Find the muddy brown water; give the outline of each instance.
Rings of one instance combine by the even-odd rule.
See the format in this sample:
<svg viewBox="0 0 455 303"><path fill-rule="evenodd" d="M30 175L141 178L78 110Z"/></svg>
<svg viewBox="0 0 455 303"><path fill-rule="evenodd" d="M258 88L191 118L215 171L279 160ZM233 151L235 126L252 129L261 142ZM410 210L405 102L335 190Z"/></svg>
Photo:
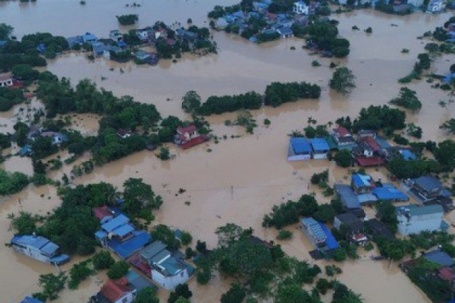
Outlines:
<svg viewBox="0 0 455 303"><path fill-rule="evenodd" d="M184 56L177 64L165 60L155 67L111 63L99 58L90 63L82 53L66 54L50 62L48 69L59 76L70 77L73 83L87 77L100 86L119 95L131 95L141 102L154 103L162 114L187 118L180 108L181 97L186 91L195 90L204 98L208 96L241 93L253 90L261 92L272 81L309 81L321 85L323 90L320 100L307 100L278 107L252 111L259 126L253 135L246 135L241 128L224 126L224 120L236 118L235 114L208 117L216 136L228 136L217 144L210 142L185 151L170 147L176 158L168 162L160 162L152 152L144 151L96 169L93 173L74 180L75 184L104 181L121 188L124 180L130 177L143 178L166 201L156 215L155 225L161 223L191 231L195 239L205 240L210 248L216 245L215 228L231 221L245 227L253 227L256 235L268 240L276 240L276 230L261 228L262 218L275 204L298 198L301 194L316 191L319 203L329 202L309 182L312 174L330 168L330 183L346 180L347 172L324 160L293 163L286 162L288 133L306 127L308 116L323 124L344 115L356 116L360 108L373 104L384 104L397 95L400 87L396 80L411 72L418 53L423 52L426 41L415 38L444 22L451 14L432 15L419 13L404 17L389 16L370 11L358 11L333 17L340 21L339 31L351 41L351 54L347 60L326 59L312 56L300 48L304 43L298 39L287 39L258 46L226 33L212 33L219 46L219 54L205 57ZM89 31L107 37L109 30L119 28L114 16L126 13L138 13L140 27L159 21L184 23L190 16L197 25L204 25L206 12L216 4L232 4L238 1L143 1L140 8L125 8L126 1L88 1L84 7L76 1L43 1L34 3L0 2L0 21L13 25L17 36L36 31L48 31L58 35L71 36ZM368 253L363 253L359 261L342 263L343 274L337 278L362 295L366 302L430 302L393 263L370 261ZM17 302L24 296L39 290L37 283L39 274L55 272L54 268L16 254L4 246L0 246L0 267L8 276L0 286L0 292L5 302ZM424 128L423 140L441 140L447 135L437 127L453 115L453 104L443 108L438 105L439 100L449 100L446 93L433 89L424 80L408 85L417 92L424 105L419 113L408 113L408 120ZM44 215L60 204L54 188L47 187L35 188L31 186L19 194L4 198L0 206L0 239L7 243L12 236L7 215L23 210ZM347 65L357 77L357 88L347 97L329 91L327 84L333 71L328 67L331 61ZM194 295L193 302L217 302L230 283L217 275L208 286L198 286L194 278L190 283ZM76 291L65 290L58 302L86 302L106 278L102 274L90 278ZM313 248L296 226L290 226L295 235L292 240L281 243L286 254L311 261L308 252ZM97 131L96 117L91 114L72 118L75 127L87 134ZM13 157L3 164L3 168L31 173L28 160ZM0 114L0 131L11 130L17 109ZM437 58L432 71L445 74L454 56ZM65 165L61 171L49 173L50 177L59 179L73 167ZM376 177L388 178L386 170L367 170ZM323 65L318 68L311 67L312 60L317 60ZM373 33L369 35L362 31L371 25ZM268 128L262 124L266 117L272 122ZM168 297L162 289L159 294L163 301ZM403 47L411 51L407 54L400 53ZM352 31L352 25L356 25L362 30ZM186 189L185 193L177 194L180 187ZM232 140L230 135L241 135ZM68 156L60 153L62 160ZM69 11L73 18L66 18ZM62 268L68 271L70 264ZM317 262L321 267L327 263Z"/></svg>

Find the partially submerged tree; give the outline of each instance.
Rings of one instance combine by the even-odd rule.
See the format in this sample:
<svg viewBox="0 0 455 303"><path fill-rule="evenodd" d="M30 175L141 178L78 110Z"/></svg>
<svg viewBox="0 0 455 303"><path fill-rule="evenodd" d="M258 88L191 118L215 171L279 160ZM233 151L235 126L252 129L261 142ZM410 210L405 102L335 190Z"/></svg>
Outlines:
<svg viewBox="0 0 455 303"><path fill-rule="evenodd" d="M329 83L330 88L340 93L345 94L349 93L356 87L355 82L355 77L351 70L346 67L339 67L334 71L333 76Z"/></svg>

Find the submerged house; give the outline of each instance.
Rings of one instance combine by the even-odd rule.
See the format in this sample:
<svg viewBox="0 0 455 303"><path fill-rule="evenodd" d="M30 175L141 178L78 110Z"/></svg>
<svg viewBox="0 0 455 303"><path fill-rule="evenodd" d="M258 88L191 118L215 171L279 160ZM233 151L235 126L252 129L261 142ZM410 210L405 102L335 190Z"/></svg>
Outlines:
<svg viewBox="0 0 455 303"><path fill-rule="evenodd" d="M339 126L333 130L332 136L338 145L338 146L351 145L356 143L351 133L345 128L341 126Z"/></svg>
<svg viewBox="0 0 455 303"><path fill-rule="evenodd" d="M68 255L64 254L60 254L58 245L45 238L41 236L31 235L24 235L20 236L14 236L11 241L11 246L15 251L42 262L59 265L65 263L70 259Z"/></svg>
<svg viewBox="0 0 455 303"><path fill-rule="evenodd" d="M427 175L411 180L404 181L406 185L411 187L411 193L415 195L419 200L425 203L436 199L441 196L446 196L450 197L451 193L446 190L441 182L434 176Z"/></svg>
<svg viewBox="0 0 455 303"><path fill-rule="evenodd" d="M323 253L331 253L329 252L336 249L339 247L338 243L333 236L328 228L323 224L310 217L301 219L300 225L302 230L311 242L315 248L317 250Z"/></svg>
<svg viewBox="0 0 455 303"><path fill-rule="evenodd" d="M132 303L136 297L137 293L137 289L132 285L131 285L126 277L124 277L117 280L113 280L109 279L95 296L91 297L90 303Z"/></svg>
<svg viewBox="0 0 455 303"><path fill-rule="evenodd" d="M119 214L118 216L101 225L101 229L95 233L95 236L102 246L110 249L123 259L127 259L146 245L151 241L151 237L148 232L141 230L136 230L130 222L129 218L122 214Z"/></svg>
<svg viewBox="0 0 455 303"><path fill-rule="evenodd" d="M309 6L303 1L297 1L299 2L294 2L293 7L293 12L297 14L302 14L307 15L309 12Z"/></svg>
<svg viewBox="0 0 455 303"><path fill-rule="evenodd" d="M398 222L398 232L402 235L406 236L412 234L418 234L423 231L435 231L440 230L444 226L443 219L443 214L444 214L442 206L438 205L419 206L410 204L411 205L402 206L397 208L396 211Z"/></svg>
<svg viewBox="0 0 455 303"><path fill-rule="evenodd" d="M19 303L44 303L44 302L38 299L31 297L27 296Z"/></svg>
<svg viewBox="0 0 455 303"><path fill-rule="evenodd" d="M323 138L313 138L309 140L311 145L312 151L312 155L313 159L326 159L328 153L330 149L329 145L325 139Z"/></svg>
<svg viewBox="0 0 455 303"><path fill-rule="evenodd" d="M443 0L429 0L427 8L427 12L432 13L438 13L444 11L446 7L445 1Z"/></svg>
<svg viewBox="0 0 455 303"><path fill-rule="evenodd" d="M358 217L351 213L338 214L334 219L333 227L341 231L346 232L345 236L347 240L353 243L363 246L368 240L368 238L363 231L364 231L364 225L362 221Z"/></svg>
<svg viewBox="0 0 455 303"><path fill-rule="evenodd" d="M167 245L160 241L154 241L154 242L145 247L139 252L139 256L131 261L135 267L139 268L144 273L148 276L150 276L155 283L168 290L174 289L178 285L187 282L190 276L191 267L180 258L173 253L167 250Z"/></svg>
<svg viewBox="0 0 455 303"><path fill-rule="evenodd" d="M189 125L185 127L183 127L179 126L177 129L177 133L174 138L174 143L180 147L184 149L186 149L202 143L208 140L208 137L205 135L201 135L197 130L196 126L192 124Z"/></svg>
<svg viewBox="0 0 455 303"><path fill-rule="evenodd" d="M356 194L363 194L372 192L373 188L375 188L375 183L371 176L358 173L351 175L351 186Z"/></svg>
<svg viewBox="0 0 455 303"><path fill-rule="evenodd" d="M300 137L295 137L290 139L288 151L288 161L294 161L307 160L311 159L311 151L312 151L310 143L308 142L306 138Z"/></svg>
<svg viewBox="0 0 455 303"><path fill-rule="evenodd" d="M107 207L109 206L104 205L104 206L93 208L92 212L93 212L94 215L102 225L106 223L114 218L114 213Z"/></svg>

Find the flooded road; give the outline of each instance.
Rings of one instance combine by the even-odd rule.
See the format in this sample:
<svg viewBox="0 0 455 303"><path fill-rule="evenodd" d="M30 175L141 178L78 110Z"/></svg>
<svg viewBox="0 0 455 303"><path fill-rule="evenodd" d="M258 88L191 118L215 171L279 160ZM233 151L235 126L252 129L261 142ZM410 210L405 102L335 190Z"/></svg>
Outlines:
<svg viewBox="0 0 455 303"><path fill-rule="evenodd" d="M112 63L100 58L90 63L83 53L66 54L49 63L48 69L59 76L69 77L74 85L85 77L118 95L131 95L138 101L155 104L163 116L173 115L188 119L181 110L181 98L188 90L196 90L204 99L210 96L242 93L253 90L260 92L272 81L306 81L319 84L323 89L320 100L310 100L252 111L259 126L252 135L245 135L242 129L224 126L224 120L235 120L235 114L208 117L215 135L228 137L217 144L210 142L182 152L171 145L175 160L161 163L152 152L144 151L99 168L91 174L74 180L75 184L105 181L119 188L128 177L143 178L166 201L156 215L155 225L162 223L190 231L195 239L206 241L210 249L216 245L215 228L229 222L254 229L256 235L267 240L276 240L276 230L261 228L262 218L274 205L316 190L308 184L312 174L330 168L330 184L345 180L347 172L336 167L335 163L324 160L290 163L286 161L288 133L306 128L309 116L323 124L349 114L353 118L363 106L385 104L396 96L401 86L397 81L411 71L419 53L423 52L426 41L415 38L442 24L451 14L432 15L419 13L404 17L389 16L366 10L331 17L339 21L340 34L351 41L351 53L346 60L330 59L311 56L302 48L303 40L288 39L260 45L251 44L238 37L220 32L212 33L219 47L219 54L205 57L185 56L176 63L165 61L154 67ZM13 26L17 36L38 31L48 31L58 35L71 36L89 31L107 37L109 30L119 28L114 15L139 13L139 27L153 24L157 20L184 23L190 16L196 25L203 25L207 11L217 4L234 4L236 0L216 1L143 1L140 8L126 8L127 1L89 0L84 7L77 1L42 0L34 3L0 2L0 20ZM366 254L360 261L344 263L340 280L365 298L365 302L430 302L393 263L390 269L386 263L370 261ZM0 291L7 303L20 301L22 297L39 290L37 283L39 274L56 271L52 267L17 255L4 246L0 246L0 268L10 276L0 287ZM432 88L423 80L409 85L422 101L423 106L419 113L408 113L408 120L423 128L423 140L441 140L447 135L437 127L453 115L453 105L438 106L439 100L448 100L447 93ZM0 239L7 243L14 234L9 228L8 214L23 210L44 215L59 204L54 188L30 186L20 194L4 198L0 206ZM357 88L347 97L330 91L327 86L333 71L329 67L331 61L347 65L356 76ZM217 302L230 283L216 276L208 286L197 286L194 278L190 283L194 295L193 302ZM65 291L57 302L86 302L106 277L100 276L92 277L77 291ZM282 243L285 252L300 259L310 260L308 251L312 249L304 235L294 225L294 239ZM93 115L72 117L74 127L87 135L97 132L97 117ZM30 164L23 159L12 158L2 165L5 169L30 172ZM1 132L12 128L16 109L0 114ZM433 69L437 73L445 73L452 55L436 59ZM61 171L49 173L50 178L58 180L72 169L66 164ZM387 180L387 172L371 169L369 173ZM331 200L317 193L318 201L325 204ZM316 68L311 66L312 60L318 60L323 66ZM272 120L269 128L262 125L265 118ZM367 34L362 30L372 26L373 34ZM164 302L168 294L160 290L160 296ZM411 51L407 54L400 53L403 47ZM180 188L186 189L186 193L178 194ZM84 156L72 165L85 161ZM361 31L352 31L355 24ZM230 135L241 135L232 140ZM72 19L65 17L71 11ZM317 262L322 268L325 262Z"/></svg>

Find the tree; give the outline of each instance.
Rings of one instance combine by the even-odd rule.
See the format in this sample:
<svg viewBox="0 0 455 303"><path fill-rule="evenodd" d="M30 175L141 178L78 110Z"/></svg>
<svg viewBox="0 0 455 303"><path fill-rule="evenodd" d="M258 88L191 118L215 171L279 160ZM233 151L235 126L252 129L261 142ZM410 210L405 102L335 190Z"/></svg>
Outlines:
<svg viewBox="0 0 455 303"><path fill-rule="evenodd" d="M25 174L18 172L11 173L4 170L0 169L0 196L8 195L13 194L20 191L27 186L29 182L29 178Z"/></svg>
<svg viewBox="0 0 455 303"><path fill-rule="evenodd" d="M334 72L332 78L329 83L330 88L335 90L340 93L345 94L349 93L356 87L355 82L355 77L351 70L350 70L346 67L338 67Z"/></svg>
<svg viewBox="0 0 455 303"><path fill-rule="evenodd" d="M176 286L175 290L171 292L169 297L168 299L168 303L176 303L178 299L182 297L182 298L189 299L191 296L192 298L192 293L187 284L185 282L184 284L180 284Z"/></svg>
<svg viewBox="0 0 455 303"><path fill-rule="evenodd" d="M405 87L401 87L399 97L395 98L390 101L390 103L415 111L421 109L422 105L421 101L417 98L416 93L416 92Z"/></svg>
<svg viewBox="0 0 455 303"><path fill-rule="evenodd" d="M13 30L13 27L4 23L0 23L0 40L7 40L9 39L11 34Z"/></svg>
<svg viewBox="0 0 455 303"><path fill-rule="evenodd" d="M87 260L79 263L73 265L73 266L70 271L70 280L68 281L68 285L70 289L77 289L81 281L82 281L88 277L93 273L93 269L89 268Z"/></svg>
<svg viewBox="0 0 455 303"><path fill-rule="evenodd" d="M218 247L222 248L223 247L227 247L232 244L236 242L244 235L245 235L245 231L239 226L233 223L227 223L226 225L218 227L215 232L218 236Z"/></svg>
<svg viewBox="0 0 455 303"><path fill-rule="evenodd" d="M377 203L376 202L377 217L384 223L393 231L391 232L395 232L397 231L398 221L396 214L396 210L392 203L388 201L381 201Z"/></svg>
<svg viewBox="0 0 455 303"><path fill-rule="evenodd" d="M345 150L338 151L334 158L334 159L337 164L338 165L342 167L347 167L351 166L352 162L352 157L350 152L351 151L343 149Z"/></svg>
<svg viewBox="0 0 455 303"><path fill-rule="evenodd" d="M52 143L52 139L49 137L44 137L40 136L34 140L31 148L33 152L33 155L34 159L41 159L53 154L54 153L58 151L58 150L57 146Z"/></svg>
<svg viewBox="0 0 455 303"><path fill-rule="evenodd" d="M135 24L138 20L138 15L136 14L129 14L125 15L117 16L116 17L118 21L121 25L131 25Z"/></svg>
<svg viewBox="0 0 455 303"><path fill-rule="evenodd" d="M123 197L125 201L124 205L122 207L127 213L133 216L140 216L146 218L148 216L144 216L144 212L150 211L150 214L152 209L159 209L163 202L161 196L155 194L152 188L149 184L145 184L142 179L138 178L130 178L123 183L124 188Z"/></svg>
<svg viewBox="0 0 455 303"><path fill-rule="evenodd" d="M191 243L192 239L192 237L190 233L185 231L183 231L181 237L182 246L183 245L187 245Z"/></svg>
<svg viewBox="0 0 455 303"><path fill-rule="evenodd" d="M336 214L335 210L333 208L330 204L322 204L318 207L320 208L314 213L314 219L325 223L332 222Z"/></svg>
<svg viewBox="0 0 455 303"><path fill-rule="evenodd" d="M139 291L135 300L134 299L134 303L159 303L159 299L160 298L156 297L156 292L155 288L149 287L145 287Z"/></svg>
<svg viewBox="0 0 455 303"><path fill-rule="evenodd" d="M189 91L183 96L182 101L182 108L186 113L190 113L194 112L198 110L201 104L201 97L194 91Z"/></svg>
<svg viewBox="0 0 455 303"><path fill-rule="evenodd" d="M221 298L220 302L223 303L242 303L244 299L246 296L246 290L241 284L237 283L233 283L228 291L221 296Z"/></svg>
<svg viewBox="0 0 455 303"><path fill-rule="evenodd" d="M451 118L443 123L443 124L438 128L447 130L448 133L455 133L455 119L453 118Z"/></svg>
<svg viewBox="0 0 455 303"><path fill-rule="evenodd" d="M165 146L161 146L163 147L160 147L158 157L160 159L163 161L169 160L170 158L170 152L168 147Z"/></svg>
<svg viewBox="0 0 455 303"><path fill-rule="evenodd" d="M294 284L281 283L278 288L275 298L274 303L310 303L312 302L311 298L308 293L304 290L298 284Z"/></svg>
<svg viewBox="0 0 455 303"><path fill-rule="evenodd" d="M60 273L59 275L49 274L40 275L39 280L39 284L42 288L42 292L38 294L40 294L46 300L54 300L58 298L58 293L62 290L64 289L67 278L64 273Z"/></svg>
<svg viewBox="0 0 455 303"><path fill-rule="evenodd" d="M158 224L160 225L155 226L153 230L151 232L152 238L155 240L159 240L166 244L169 248L174 249L176 249L180 247L180 241L178 241L174 233L168 226L162 224Z"/></svg>
<svg viewBox="0 0 455 303"><path fill-rule="evenodd" d="M114 280L119 279L125 276L127 273L129 269L129 264L126 262L122 260L114 263L110 268L107 273L107 275L109 278Z"/></svg>
<svg viewBox="0 0 455 303"><path fill-rule="evenodd" d="M204 285L208 283L212 277L211 270L209 267L205 266L206 267L202 267L198 268L198 270L196 276L198 284Z"/></svg>
<svg viewBox="0 0 455 303"><path fill-rule="evenodd" d="M115 262L111 255L108 251L101 251L97 253L92 257L93 267L97 270L109 269Z"/></svg>
<svg viewBox="0 0 455 303"><path fill-rule="evenodd" d="M9 215L8 218L12 220L11 221L12 227L16 230L18 235L29 235L36 231L36 223L38 222L38 218L30 213L28 212L20 211L19 216L15 216L14 214Z"/></svg>
<svg viewBox="0 0 455 303"><path fill-rule="evenodd" d="M441 165L447 168L447 169L451 169L455 167L455 142L449 139L447 140L443 140L445 141L439 143L437 148L434 153L435 157Z"/></svg>

